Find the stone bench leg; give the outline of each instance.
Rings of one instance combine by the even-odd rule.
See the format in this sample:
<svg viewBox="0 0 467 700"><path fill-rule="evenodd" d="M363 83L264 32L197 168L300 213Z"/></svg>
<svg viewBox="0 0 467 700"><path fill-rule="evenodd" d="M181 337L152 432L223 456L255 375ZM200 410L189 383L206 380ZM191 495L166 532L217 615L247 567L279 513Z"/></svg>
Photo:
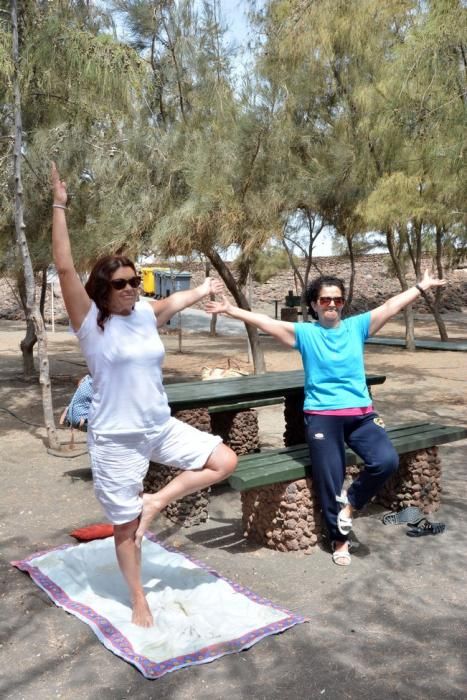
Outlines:
<svg viewBox="0 0 467 700"><path fill-rule="evenodd" d="M208 508L210 496L210 487L189 495L170 504L163 511L164 515L173 522L182 526L187 527L205 522L208 518ZM182 471L172 467L151 462L144 483L144 492L149 493L156 493ZM184 410L173 413L174 417L202 431L211 432L211 420L207 409L203 408Z"/></svg>
<svg viewBox="0 0 467 700"><path fill-rule="evenodd" d="M242 507L242 520L245 537L249 540L279 551L300 551L308 555L320 538L320 516L317 502L310 488L310 483L306 478L295 481L287 482L251 489L241 493Z"/></svg>
<svg viewBox="0 0 467 700"><path fill-rule="evenodd" d="M231 448L238 456L258 451L259 447L259 437L258 418L257 411L253 409L248 409L239 411L228 411L210 414L212 433L221 436L225 444Z"/></svg>
<svg viewBox="0 0 467 700"><path fill-rule="evenodd" d="M208 508L210 497L210 487L188 495L179 500L169 504L162 512L168 519L175 523L184 527L188 527L206 522L208 518ZM181 470L156 463L150 462L149 469L145 478L143 487L145 493L155 493L169 483L177 474L181 473Z"/></svg>
<svg viewBox="0 0 467 700"><path fill-rule="evenodd" d="M434 512L440 507L441 483L441 463L438 452L438 447L434 447L406 453L401 455L399 469L386 483L375 497L375 502L393 511L397 511L410 505L416 506L426 513ZM346 471L351 478L355 478L359 471L359 467L351 467Z"/></svg>

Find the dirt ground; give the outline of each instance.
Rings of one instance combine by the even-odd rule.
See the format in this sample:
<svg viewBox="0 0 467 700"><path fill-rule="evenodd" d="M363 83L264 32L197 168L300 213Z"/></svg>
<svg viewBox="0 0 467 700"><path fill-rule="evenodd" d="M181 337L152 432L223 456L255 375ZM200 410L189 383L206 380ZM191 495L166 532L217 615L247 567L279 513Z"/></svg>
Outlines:
<svg viewBox="0 0 467 700"><path fill-rule="evenodd" d="M382 526L382 510L373 505L357 521L354 532L360 544L348 569L334 567L328 553L318 548L311 556L278 553L246 543L241 534L239 495L224 487L214 489L208 524L182 530L161 517L152 526L158 536L265 597L310 617L310 622L256 644L247 652L226 656L210 664L179 671L151 682L105 649L87 626L55 607L45 594L8 562L72 540L68 533L76 527L103 520L93 495L84 437L79 433L77 449L58 456L48 453L42 423L39 385L23 383L21 361L18 346L24 332L21 322L0 321L0 420L2 483L0 502L0 697L10 700L158 698L217 700L223 697L265 699L351 698L464 699L465 683L467 534L464 527L467 498L465 478L467 440L440 448L443 465L443 504L434 519L447 523L445 534L416 540L405 536L404 526ZM374 388L375 406L388 424L423 419L467 426L467 357L466 353L418 351L412 355L404 350L371 346L366 351L366 371L387 374L386 384ZM202 366L224 366L228 357L248 369L246 339L185 334L182 354L177 352L178 340L174 333L163 336L167 352L165 372L166 382L199 378ZM74 338L61 326L48 336L56 417L67 403L75 382L86 370ZM283 422L280 405L259 409L262 447L281 445ZM300 368L300 356L263 337L268 371ZM466 311L447 316L450 338L467 339ZM418 337L436 337L435 328L424 318L417 319ZM403 335L400 322L387 325L384 334ZM68 430L60 432L64 443L70 439Z"/></svg>

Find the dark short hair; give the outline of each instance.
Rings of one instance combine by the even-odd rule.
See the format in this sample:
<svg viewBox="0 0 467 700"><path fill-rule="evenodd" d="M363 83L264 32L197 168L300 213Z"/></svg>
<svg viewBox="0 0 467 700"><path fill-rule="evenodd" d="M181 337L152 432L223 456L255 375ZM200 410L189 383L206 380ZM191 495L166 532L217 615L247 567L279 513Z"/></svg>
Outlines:
<svg viewBox="0 0 467 700"><path fill-rule="evenodd" d="M97 324L103 331L105 322L111 315L109 307L110 296L112 288L110 284L110 280L114 272L118 269L124 267L128 267L132 268L136 276L136 269L133 261L125 256L117 255L108 255L99 259L93 267L85 286L86 291L88 295L95 303L98 309L98 313Z"/></svg>
<svg viewBox="0 0 467 700"><path fill-rule="evenodd" d="M308 286L306 292L306 301L310 315L316 320L318 316L311 306L311 303L317 303L321 290L325 286L337 286L345 299L345 285L342 279L334 276L329 276L323 275L312 280Z"/></svg>

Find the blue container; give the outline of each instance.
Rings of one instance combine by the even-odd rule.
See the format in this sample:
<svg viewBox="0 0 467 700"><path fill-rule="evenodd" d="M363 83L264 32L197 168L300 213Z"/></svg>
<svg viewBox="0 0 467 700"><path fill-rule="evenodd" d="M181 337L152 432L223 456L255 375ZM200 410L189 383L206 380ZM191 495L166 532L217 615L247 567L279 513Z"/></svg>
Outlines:
<svg viewBox="0 0 467 700"><path fill-rule="evenodd" d="M187 272L172 273L170 272L164 271L160 273L160 297L162 298L166 297L175 292L180 291L184 291L190 289L191 273ZM158 286L156 283L156 295L158 290Z"/></svg>
<svg viewBox="0 0 467 700"><path fill-rule="evenodd" d="M154 295L156 299L160 299L167 294L163 294L163 279L164 275L170 272L169 268L154 268Z"/></svg>
<svg viewBox="0 0 467 700"><path fill-rule="evenodd" d="M173 291L184 291L190 289L191 277L191 273L187 272L180 272L174 275L174 287Z"/></svg>

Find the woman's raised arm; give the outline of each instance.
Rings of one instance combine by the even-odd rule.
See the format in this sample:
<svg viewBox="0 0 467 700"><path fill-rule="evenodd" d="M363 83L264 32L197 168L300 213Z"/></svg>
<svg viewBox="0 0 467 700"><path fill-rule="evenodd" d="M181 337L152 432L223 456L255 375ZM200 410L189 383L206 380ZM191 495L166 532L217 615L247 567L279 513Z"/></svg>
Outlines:
<svg viewBox="0 0 467 700"><path fill-rule="evenodd" d="M425 270L422 280L414 286L397 295L393 296L384 303L370 312L370 323L369 336L374 335L384 326L387 321L419 297L422 292L426 292L432 287L444 286L447 282L443 279L434 278L429 271Z"/></svg>
<svg viewBox="0 0 467 700"><path fill-rule="evenodd" d="M66 219L67 190L65 181L60 180L58 171L54 162L51 164L51 178L53 197L52 248L54 263L59 276L60 284L65 305L73 329L78 331L91 306L91 301L76 271L73 260Z"/></svg>

